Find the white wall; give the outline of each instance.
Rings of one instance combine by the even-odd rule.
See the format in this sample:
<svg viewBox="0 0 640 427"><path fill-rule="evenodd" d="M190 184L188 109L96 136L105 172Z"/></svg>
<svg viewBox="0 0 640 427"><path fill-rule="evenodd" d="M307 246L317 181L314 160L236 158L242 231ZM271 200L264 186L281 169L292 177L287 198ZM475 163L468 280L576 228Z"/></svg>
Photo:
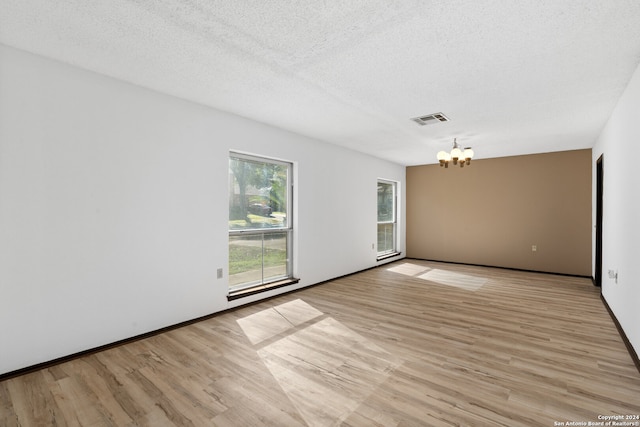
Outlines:
<svg viewBox="0 0 640 427"><path fill-rule="evenodd" d="M238 150L296 162L296 273L302 287L377 265L371 245L376 241L376 178L394 179L405 189L404 167L119 81L0 45L0 343L0 374L85 350L249 302L248 298L227 303L228 150ZM216 268L224 268L225 278L216 280ZM252 298L255 299L289 290L285 288ZM402 227L400 249L406 252Z"/></svg>
<svg viewBox="0 0 640 427"><path fill-rule="evenodd" d="M593 149L594 181L593 189L594 223L595 223L596 160L604 153L603 226L603 277L602 292L605 299L620 323L636 352L640 354L640 228L640 170L637 163L640 156L640 66L633 76ZM607 274L608 270L618 270L618 281L609 278Z"/></svg>

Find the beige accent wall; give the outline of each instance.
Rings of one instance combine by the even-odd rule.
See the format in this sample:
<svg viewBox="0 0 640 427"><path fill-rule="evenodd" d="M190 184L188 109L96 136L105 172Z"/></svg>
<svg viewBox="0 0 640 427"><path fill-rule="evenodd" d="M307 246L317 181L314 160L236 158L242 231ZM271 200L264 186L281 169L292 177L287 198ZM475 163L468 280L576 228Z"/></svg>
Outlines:
<svg viewBox="0 0 640 427"><path fill-rule="evenodd" d="M581 150L490 159L474 159L470 166L441 168L438 164L407 167L407 257L513 268L547 272L591 276L591 245L592 233L591 194L592 154L589 150ZM532 245L537 245L537 251L532 251Z"/></svg>

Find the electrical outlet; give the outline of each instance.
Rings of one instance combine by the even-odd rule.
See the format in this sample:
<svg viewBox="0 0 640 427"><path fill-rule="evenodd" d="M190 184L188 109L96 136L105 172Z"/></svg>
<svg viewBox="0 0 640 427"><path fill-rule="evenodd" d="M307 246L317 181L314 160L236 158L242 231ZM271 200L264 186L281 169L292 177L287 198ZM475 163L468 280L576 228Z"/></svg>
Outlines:
<svg viewBox="0 0 640 427"><path fill-rule="evenodd" d="M616 270L608 270L608 277L611 279L615 279L615 283L618 283L618 271Z"/></svg>
<svg viewBox="0 0 640 427"><path fill-rule="evenodd" d="M223 277L223 268L218 268L217 271L217 278L220 279Z"/></svg>
<svg viewBox="0 0 640 427"><path fill-rule="evenodd" d="M537 250L537 245L532 245L531 250L533 251L531 252L536 252Z"/></svg>

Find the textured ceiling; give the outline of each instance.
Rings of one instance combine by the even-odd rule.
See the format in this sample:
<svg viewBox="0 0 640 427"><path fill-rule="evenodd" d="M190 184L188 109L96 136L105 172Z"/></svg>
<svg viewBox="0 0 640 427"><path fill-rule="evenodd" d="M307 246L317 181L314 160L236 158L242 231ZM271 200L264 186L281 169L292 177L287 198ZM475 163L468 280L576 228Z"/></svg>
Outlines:
<svg viewBox="0 0 640 427"><path fill-rule="evenodd" d="M469 0L425 1L359 0L339 1L259 0L0 0L0 42L103 74L406 165L434 163L437 150L450 149L454 136L464 146L473 146L477 159L591 147L640 61L640 0L569 0L503 1ZM420 127L409 118L442 111L452 121Z"/></svg>

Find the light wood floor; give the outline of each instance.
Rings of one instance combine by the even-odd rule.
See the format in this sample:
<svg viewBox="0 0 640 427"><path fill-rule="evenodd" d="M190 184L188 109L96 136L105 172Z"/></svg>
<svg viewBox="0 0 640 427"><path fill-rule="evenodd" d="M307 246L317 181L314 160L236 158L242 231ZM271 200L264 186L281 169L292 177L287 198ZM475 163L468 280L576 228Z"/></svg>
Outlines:
<svg viewBox="0 0 640 427"><path fill-rule="evenodd" d="M599 415L640 415L640 376L590 280L495 269L405 260L222 314L188 326L32 373L0 382L0 426L166 426L502 426L552 426L569 421L597 422Z"/></svg>

